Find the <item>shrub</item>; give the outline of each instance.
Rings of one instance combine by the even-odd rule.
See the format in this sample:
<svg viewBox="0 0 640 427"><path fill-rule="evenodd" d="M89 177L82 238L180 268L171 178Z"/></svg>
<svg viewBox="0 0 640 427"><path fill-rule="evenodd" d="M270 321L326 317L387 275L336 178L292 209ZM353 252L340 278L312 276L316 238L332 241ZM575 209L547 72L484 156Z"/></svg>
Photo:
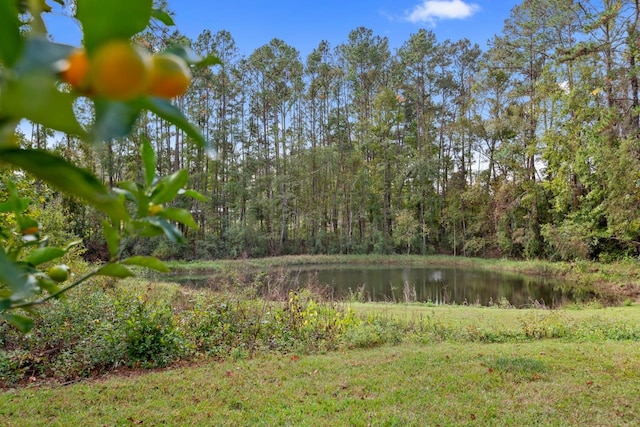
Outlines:
<svg viewBox="0 0 640 427"><path fill-rule="evenodd" d="M210 296L199 295L196 299L193 308L182 313L180 323L183 333L191 343L196 354L224 358L247 351L250 355L257 349L262 347L264 342L263 325L268 322L265 317L269 314L266 305L246 300L223 300Z"/></svg>
<svg viewBox="0 0 640 427"><path fill-rule="evenodd" d="M28 361L32 355L27 351L18 349L19 350L8 351L0 350L0 386L5 387L13 385L23 378L24 378L27 373L29 363Z"/></svg>
<svg viewBox="0 0 640 427"><path fill-rule="evenodd" d="M6 327L4 345L25 375L53 377L64 380L87 376L94 372L104 371L119 365L125 358L114 299L100 288L88 288L81 292L74 292L71 297L65 300L52 302L42 307L35 319L36 325L30 334L24 335ZM23 357L21 351L29 353L30 357Z"/></svg>
<svg viewBox="0 0 640 427"><path fill-rule="evenodd" d="M359 323L352 310L340 310L328 303L320 304L316 301L312 292L306 289L291 291L287 302L284 308L276 312L272 329L273 339L281 348L290 348L308 352L323 351L338 348L340 336Z"/></svg>
<svg viewBox="0 0 640 427"><path fill-rule="evenodd" d="M170 307L165 303L151 302L143 297L139 297L132 302L120 303L120 309L124 311L123 315L124 321L124 341L129 365L147 368L154 367L163 367L179 359L187 353L185 339L176 326Z"/></svg>

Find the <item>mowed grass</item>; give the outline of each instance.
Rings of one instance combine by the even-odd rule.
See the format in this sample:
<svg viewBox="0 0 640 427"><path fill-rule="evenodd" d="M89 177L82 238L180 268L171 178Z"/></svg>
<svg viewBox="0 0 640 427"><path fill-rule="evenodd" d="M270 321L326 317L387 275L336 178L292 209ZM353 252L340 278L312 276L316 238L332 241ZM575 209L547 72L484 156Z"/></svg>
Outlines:
<svg viewBox="0 0 640 427"><path fill-rule="evenodd" d="M575 305L556 310L534 309L505 309L473 306L445 305L434 307L419 303L411 304L369 303L347 303L346 305L360 315L391 319L406 323L418 323L426 319L430 319L449 326L454 329L464 329L470 327L481 328L492 328L499 332L524 326L531 321L546 319L554 319L566 326L573 324L581 328L587 323L599 322L611 325L640 325L640 305L616 307L601 307L593 308L588 305Z"/></svg>
<svg viewBox="0 0 640 427"><path fill-rule="evenodd" d="M391 426L436 425L634 425L640 418L640 348L637 341L610 341L595 334L587 340L565 339L545 339L504 343L489 343L449 340L423 342L406 338L398 345L340 351L317 355L289 354L261 354L247 360L212 362L146 373L126 372L64 386L43 386L6 391L0 395L0 425L6 426L199 425ZM470 328L494 328L495 332L526 326L531 316L561 316L559 322L583 324L640 322L640 310L637 306L600 309L566 310L521 310L468 307L427 307L423 305L353 304L352 308L359 314L414 323L418 319L432 318L454 331L463 331Z"/></svg>

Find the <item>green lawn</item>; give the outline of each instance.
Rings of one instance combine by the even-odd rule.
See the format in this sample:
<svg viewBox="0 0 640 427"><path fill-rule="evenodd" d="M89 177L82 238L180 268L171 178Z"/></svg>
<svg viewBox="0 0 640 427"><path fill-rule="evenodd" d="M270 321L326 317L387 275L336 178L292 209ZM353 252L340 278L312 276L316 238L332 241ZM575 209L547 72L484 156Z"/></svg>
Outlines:
<svg viewBox="0 0 640 427"><path fill-rule="evenodd" d="M401 344L315 355L291 354L282 355L262 354L248 360L213 362L146 373L123 372L66 386L44 386L5 391L0 396L0 425L12 426L69 425L101 426L106 425L293 425L297 426L342 425L399 425L633 425L640 417L640 347L636 341L610 341L595 334L585 339L547 339L491 344L460 340L461 335L452 339L421 341L406 337ZM640 307L549 311L500 309L468 307L428 307L421 305L354 304L352 308L360 314L400 320L410 323L430 318L455 331L490 328L498 331L526 327L533 317L558 319L587 329L597 324L639 324Z"/></svg>

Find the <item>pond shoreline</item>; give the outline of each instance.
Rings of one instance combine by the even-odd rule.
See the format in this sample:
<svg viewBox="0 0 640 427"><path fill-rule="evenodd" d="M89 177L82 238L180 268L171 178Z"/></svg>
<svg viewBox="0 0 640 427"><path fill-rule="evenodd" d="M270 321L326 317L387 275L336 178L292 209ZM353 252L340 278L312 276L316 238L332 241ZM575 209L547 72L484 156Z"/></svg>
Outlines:
<svg viewBox="0 0 640 427"><path fill-rule="evenodd" d="M187 262L179 261L167 262L174 273L194 274L199 271L260 270L264 271L280 267L304 266L342 263L346 264L411 265L419 266L460 267L509 272L553 278L566 283L571 289L584 293L592 293L597 301L604 305L611 306L640 302L640 263L633 261L625 261L607 264L587 261L567 262L552 262L540 260L521 261L501 259L489 259L443 256L385 255L302 255L265 258L229 260L204 260Z"/></svg>

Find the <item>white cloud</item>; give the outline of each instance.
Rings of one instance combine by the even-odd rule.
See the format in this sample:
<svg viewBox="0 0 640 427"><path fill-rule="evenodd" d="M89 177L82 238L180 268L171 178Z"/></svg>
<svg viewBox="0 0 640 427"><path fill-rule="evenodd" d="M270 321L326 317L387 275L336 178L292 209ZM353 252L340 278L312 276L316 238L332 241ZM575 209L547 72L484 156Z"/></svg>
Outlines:
<svg viewBox="0 0 640 427"><path fill-rule="evenodd" d="M424 22L434 23L438 19L463 19L472 15L481 8L476 4L468 3L462 0L426 0L415 7L412 11L407 13L406 18L409 22L415 23Z"/></svg>

